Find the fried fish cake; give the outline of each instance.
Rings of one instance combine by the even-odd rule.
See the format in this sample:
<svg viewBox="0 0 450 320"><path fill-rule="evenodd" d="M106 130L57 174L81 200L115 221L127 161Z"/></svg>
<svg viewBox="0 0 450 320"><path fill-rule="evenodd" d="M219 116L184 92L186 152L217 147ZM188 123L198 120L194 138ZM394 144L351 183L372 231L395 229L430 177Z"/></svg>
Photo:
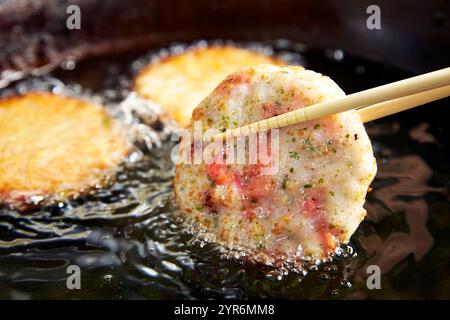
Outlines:
<svg viewBox="0 0 450 320"><path fill-rule="evenodd" d="M177 164L174 184L176 201L184 217L195 222L207 230L217 242L232 249L239 248L256 261L268 264L297 264L304 260L321 260L330 258L339 244L348 242L367 212L363 207L368 188L376 173L376 163L369 138L357 111L350 111L323 118L285 127L279 129L279 144L270 148L276 170L269 174L264 174L265 164L239 164L228 160L234 159L226 153L232 149L237 150L235 145L224 145L213 162ZM190 130L199 121L203 128L230 129L301 108L345 96L344 92L329 77L298 67L277 67L270 64L241 69L228 77L195 109L193 117L188 127ZM226 162L220 156L227 155Z"/></svg>
<svg viewBox="0 0 450 320"><path fill-rule="evenodd" d="M140 95L161 105L166 115L174 119L182 126L186 126L192 115L194 108L228 75L242 67L261 64L287 65L284 61L268 55L241 48L229 46L210 46L212 47L192 49L178 55L171 56L158 62L150 64L141 71L135 80L134 88Z"/></svg>
<svg viewBox="0 0 450 320"><path fill-rule="evenodd" d="M127 155L130 145L113 118L108 115L102 107L80 99L62 96L44 92L31 92L24 95L6 98L0 101L0 203L18 209L24 209L52 196L69 197L102 183L104 179Z"/></svg>

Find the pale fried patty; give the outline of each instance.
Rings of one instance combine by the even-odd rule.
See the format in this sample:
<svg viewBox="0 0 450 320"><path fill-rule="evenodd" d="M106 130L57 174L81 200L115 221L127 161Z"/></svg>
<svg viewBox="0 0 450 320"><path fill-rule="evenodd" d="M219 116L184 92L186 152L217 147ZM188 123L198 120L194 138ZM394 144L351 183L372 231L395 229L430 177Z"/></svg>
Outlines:
<svg viewBox="0 0 450 320"><path fill-rule="evenodd" d="M376 164L370 141L360 117L355 110L279 129L279 146L271 151L280 161L271 163L278 169L271 174L263 174L264 164L227 164L215 159L213 163L191 164L177 164L174 184L176 200L183 216L208 230L210 238L230 248L240 248L257 261L270 264L285 263L295 263L304 259L320 260L330 258L339 244L347 242L367 213L363 207L368 188L376 173ZM203 128L230 129L301 108L345 96L344 92L329 77L298 67L279 67L271 65L261 65L241 69L228 77L196 108L188 128L191 129L196 121L200 121ZM226 153L225 146L216 154L221 155Z"/></svg>
<svg viewBox="0 0 450 320"><path fill-rule="evenodd" d="M226 76L242 67L266 63L266 64L285 65L284 61L264 54L241 48L229 46L212 46L212 47L192 49L178 55L172 56L149 65L142 70L135 80L135 90L142 96L160 104L167 115L177 121L180 125L184 126L189 122L193 110Z"/></svg>
<svg viewBox="0 0 450 320"><path fill-rule="evenodd" d="M0 202L18 208L31 199L39 199L51 195L69 196L101 183L106 173L111 172L127 155L129 148L127 140L120 131L115 121L100 106L75 98L66 97L44 92L31 92L21 96L6 98L0 101Z"/></svg>

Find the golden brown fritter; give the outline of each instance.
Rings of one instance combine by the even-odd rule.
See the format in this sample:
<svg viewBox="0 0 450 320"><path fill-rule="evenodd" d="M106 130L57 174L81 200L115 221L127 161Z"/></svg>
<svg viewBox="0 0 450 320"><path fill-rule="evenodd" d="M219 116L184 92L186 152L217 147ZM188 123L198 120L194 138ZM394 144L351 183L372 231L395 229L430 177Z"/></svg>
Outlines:
<svg viewBox="0 0 450 320"><path fill-rule="evenodd" d="M112 171L126 156L129 150L129 144L118 128L114 120L99 106L79 99L61 96L44 92L31 92L22 96L10 97L0 101L0 203L7 204L14 208L23 209L50 196L70 197L101 183L107 173Z"/></svg>
<svg viewBox="0 0 450 320"><path fill-rule="evenodd" d="M176 120L180 125L185 126L189 121L195 107L228 75L243 67L260 64L287 65L284 61L264 54L241 48L229 46L214 46L189 50L181 54L169 57L145 67L139 74L135 80L135 89L140 95L161 105L166 115Z"/></svg>

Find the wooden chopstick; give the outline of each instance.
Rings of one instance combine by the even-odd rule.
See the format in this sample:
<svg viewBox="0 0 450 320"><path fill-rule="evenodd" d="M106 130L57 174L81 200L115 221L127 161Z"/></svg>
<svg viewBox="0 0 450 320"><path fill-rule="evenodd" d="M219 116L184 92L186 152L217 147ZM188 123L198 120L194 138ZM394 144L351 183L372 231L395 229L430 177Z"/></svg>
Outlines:
<svg viewBox="0 0 450 320"><path fill-rule="evenodd" d="M413 107L427 102L420 103L420 99L417 102L413 99L436 96L436 92L430 95L416 96L417 94L450 85L450 67L377 87L359 92L334 100L328 101L299 109L270 118L261 120L244 126L228 130L211 138L212 141L254 133L296 124L307 121L313 120L334 114L364 107L377 105L385 111L379 113L375 112L376 108L372 108L364 112L364 116L373 120L379 118L383 114L387 115L409 109L406 105L408 103L415 104ZM403 99L396 102L392 103L392 99ZM441 94L448 91L443 90L438 92ZM391 113L389 108L394 108Z"/></svg>
<svg viewBox="0 0 450 320"><path fill-rule="evenodd" d="M376 104L357 110L363 122L366 123L386 116L410 109L424 104L450 96L450 86L445 86L443 87L422 92L404 97Z"/></svg>

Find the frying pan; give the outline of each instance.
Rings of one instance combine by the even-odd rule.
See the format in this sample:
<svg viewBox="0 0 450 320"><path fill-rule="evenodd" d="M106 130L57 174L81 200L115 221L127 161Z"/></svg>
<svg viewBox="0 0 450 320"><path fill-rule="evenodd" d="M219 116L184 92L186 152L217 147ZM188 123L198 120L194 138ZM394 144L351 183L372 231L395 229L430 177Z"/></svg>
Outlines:
<svg viewBox="0 0 450 320"><path fill-rule="evenodd" d="M0 14L0 71L8 69L29 71L33 68L49 64L56 64L71 56L77 58L133 49L139 47L143 48L175 41L190 41L198 39L216 39L257 40L271 38L287 38L305 43L314 47L340 48L363 57L386 62L414 72L422 72L447 66L450 49L449 2L441 0L419 1L378 1L381 11L382 28L371 30L366 27L367 9L372 1L315 1L311 0L251 1L227 0L223 1L177 0L168 2L162 1L134 0L125 2L117 0L106 1L96 0L61 1L52 0L26 1L1 1ZM71 3L80 6L82 17L82 29L71 32L66 26L67 8Z"/></svg>
<svg viewBox="0 0 450 320"><path fill-rule="evenodd" d="M201 39L231 39L237 41L271 41L284 38L304 46L313 66L316 52L338 49L355 58L384 68L373 73L374 79L369 84L383 84L399 78L448 66L450 61L450 2L442 0L412 1L402 0L398 1L380 0L375 3L381 8L381 29L370 30L365 24L369 15L366 11L373 1L315 0L231 0L213 1L85 0L64 1L60 0L2 0L0 4L0 88L13 85L20 78L49 72L68 60L87 61L87 68L95 67L95 62L113 55L128 54L166 46L174 42L188 43ZM16 250L24 254L21 249L2 247L0 251L0 290L0 297L10 298L59 297L107 298L219 297L357 298L375 297L392 298L448 298L450 290L448 242L450 204L448 200L449 170L448 127L445 120L447 99L426 110L416 110L366 126L379 160L379 181L374 184L386 201L377 201L377 195L368 198L369 223L361 226L356 245L370 261L387 252L374 250L384 243L386 250L395 249L410 238L403 238L408 231L395 229L395 220L424 219L432 237L432 249L408 256L395 266L384 260L385 266L389 266L388 287L383 293L365 290L347 292L345 278L336 279L333 284L321 282L320 289L310 289L316 281L327 277L327 272L307 277L304 284L294 286L295 292L274 285L259 292L248 289L266 276L252 274L252 267L247 267L245 279L241 279L240 267L215 260L222 270L228 270L228 278L236 278L230 286L221 277L219 283L228 290L221 290L219 284L201 281L219 269L212 269L196 275L189 269L174 277L183 283L175 289L163 280L157 290L148 290L143 272L148 276L158 267L147 267L154 262L143 258L138 268L141 275L129 271L126 261L118 262L120 270L115 277L123 276L130 290L119 287L107 287L113 277L102 269L89 275L91 281L105 289L84 293L61 293L51 285L43 285L39 290L25 272L16 277L23 280L19 285L10 276L15 266L31 266L12 257ZM77 250L52 247L47 258L52 256L63 261L39 276L43 279L60 283L62 278L53 279L49 270L59 270L80 257ZM99 247L111 249L113 245L101 237L111 236L115 222L104 225L96 221L87 228L98 237L83 244L84 248ZM69 30L66 25L67 7L73 3L81 8L81 29ZM409 173L413 176L411 184L392 183L391 179L410 179L395 175L396 170ZM364 261L339 262L337 268L360 268ZM428 191L411 188L416 178L430 184ZM397 204L398 199L402 200L401 214L386 218ZM102 266L115 265L116 261L106 254ZM423 232L402 221L399 225L412 232ZM4 229L0 229L1 240L12 239ZM201 260L202 249L193 249L195 257ZM37 261L36 257L24 256L22 260ZM396 193L397 198L385 196L390 192ZM299 280L288 276L286 282ZM343 283L335 289L335 281ZM143 240L140 234L135 241ZM241 289L235 284L244 283ZM160 188L170 188L167 183ZM119 225L130 222L125 219ZM406 193L398 192L403 187ZM334 267L328 266L331 273Z"/></svg>

